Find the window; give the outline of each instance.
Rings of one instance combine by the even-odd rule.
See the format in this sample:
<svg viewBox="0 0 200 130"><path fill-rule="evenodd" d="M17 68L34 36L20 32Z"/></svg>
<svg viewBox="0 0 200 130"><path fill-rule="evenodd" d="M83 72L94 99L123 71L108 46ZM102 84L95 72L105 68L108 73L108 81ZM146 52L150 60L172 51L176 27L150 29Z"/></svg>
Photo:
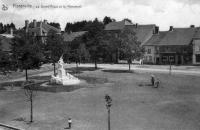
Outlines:
<svg viewBox="0 0 200 130"><path fill-rule="evenodd" d="M169 60L170 62L174 62L174 56L169 56Z"/></svg>
<svg viewBox="0 0 200 130"><path fill-rule="evenodd" d="M147 52L147 54L151 54L151 49L148 49Z"/></svg>
<svg viewBox="0 0 200 130"><path fill-rule="evenodd" d="M162 59L163 62L167 62L168 61L168 57L167 56L163 56Z"/></svg>
<svg viewBox="0 0 200 130"><path fill-rule="evenodd" d="M200 54L196 54L196 62L200 62Z"/></svg>

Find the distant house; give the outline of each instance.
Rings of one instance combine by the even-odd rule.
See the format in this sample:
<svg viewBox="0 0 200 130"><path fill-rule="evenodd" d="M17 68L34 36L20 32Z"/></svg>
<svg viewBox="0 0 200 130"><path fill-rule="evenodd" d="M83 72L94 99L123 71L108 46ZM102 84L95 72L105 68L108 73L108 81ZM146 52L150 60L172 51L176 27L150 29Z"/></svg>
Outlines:
<svg viewBox="0 0 200 130"><path fill-rule="evenodd" d="M108 32L116 33L114 34L117 36L118 36L118 32L122 31L122 30L127 28L132 29L135 33L135 35L138 41L141 42L141 46L147 42L153 35L153 34L157 33L159 29L155 24L143 25L136 24L130 23L130 22L126 20L121 20L123 21L116 22L112 22L106 25L104 30ZM117 53L116 55L117 58L118 57L118 58L117 63L119 59L119 57Z"/></svg>
<svg viewBox="0 0 200 130"><path fill-rule="evenodd" d="M193 54L192 56L193 62L191 63L196 64L200 64L200 28L197 28L196 31L195 35L194 35L192 44L193 46Z"/></svg>
<svg viewBox="0 0 200 130"><path fill-rule="evenodd" d="M58 28L52 26L47 23L47 20L42 21L38 21L38 22L35 20L33 20L30 24L28 19L27 21L26 19L25 24L25 28L24 26L25 31L29 36L41 38L42 42L45 43L46 43L46 37L47 37L52 34L49 32L54 32L56 34L61 34L61 30Z"/></svg>
<svg viewBox="0 0 200 130"><path fill-rule="evenodd" d="M145 49L145 55L144 62L148 63L157 64L177 64L175 65L182 64L195 64L200 61L200 50L198 50L198 47L200 47L200 42L199 38L200 38L198 33L199 28L196 28L192 26L188 28L173 28L171 25L169 31L161 32L155 34L143 45Z"/></svg>

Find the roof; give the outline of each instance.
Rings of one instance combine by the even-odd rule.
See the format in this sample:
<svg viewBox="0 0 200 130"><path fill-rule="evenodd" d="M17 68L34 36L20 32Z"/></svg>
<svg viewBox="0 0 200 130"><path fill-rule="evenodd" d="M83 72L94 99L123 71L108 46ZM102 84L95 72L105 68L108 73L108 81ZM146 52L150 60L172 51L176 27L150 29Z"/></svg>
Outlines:
<svg viewBox="0 0 200 130"><path fill-rule="evenodd" d="M12 42L11 39L6 37L0 36L0 50L5 51L10 51L11 49L11 44L10 43Z"/></svg>
<svg viewBox="0 0 200 130"><path fill-rule="evenodd" d="M57 28L43 22L38 22L36 23L36 27L33 26L33 22L29 24L29 32L34 32L41 35L40 31L41 33L41 31L46 32L53 31L57 33L60 33L61 31L61 30Z"/></svg>
<svg viewBox="0 0 200 130"><path fill-rule="evenodd" d="M137 25L137 27L135 26L134 25L133 30L136 34L137 39L138 37L138 42L139 40L142 44L142 45L146 42L152 37L153 33L154 30L156 25L152 24L148 25Z"/></svg>
<svg viewBox="0 0 200 130"><path fill-rule="evenodd" d="M198 29L194 28L174 28L173 31L169 31L161 32L158 34L153 35L144 45L145 46L165 46L182 45L189 45L194 37L197 31L196 30Z"/></svg>
<svg viewBox="0 0 200 130"><path fill-rule="evenodd" d="M164 38L167 33L167 31L162 31L160 32L158 33L160 34L155 34L143 45L147 46L158 45L163 38L163 36Z"/></svg>
<svg viewBox="0 0 200 130"><path fill-rule="evenodd" d="M104 30L109 31L117 30L121 30L125 28L123 27L130 25L134 25L126 20L121 20L123 21L116 22L112 22L106 25Z"/></svg>
<svg viewBox="0 0 200 130"><path fill-rule="evenodd" d="M63 34L64 40L66 42L70 42L74 40L76 38L82 36L86 33L88 32L86 31L81 31L77 32L67 33L67 32Z"/></svg>
<svg viewBox="0 0 200 130"><path fill-rule="evenodd" d="M159 45L189 45L191 42L195 33L195 30L197 29L193 28L174 28L174 30L172 31L168 31L168 32L165 37L163 37L159 43Z"/></svg>
<svg viewBox="0 0 200 130"><path fill-rule="evenodd" d="M123 30L125 28L129 28L133 29L133 30L136 34L136 36L138 40L139 41L143 44L140 45L142 45L152 37L153 33L154 30L156 25L155 24L143 25L135 25L125 20L118 22L112 22L106 25L104 30L109 31L119 30Z"/></svg>

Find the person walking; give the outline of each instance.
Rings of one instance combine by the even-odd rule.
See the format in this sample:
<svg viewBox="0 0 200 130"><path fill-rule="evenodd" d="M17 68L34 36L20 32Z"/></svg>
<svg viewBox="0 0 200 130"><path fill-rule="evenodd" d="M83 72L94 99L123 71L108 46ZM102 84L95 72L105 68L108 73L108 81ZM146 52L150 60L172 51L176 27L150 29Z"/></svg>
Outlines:
<svg viewBox="0 0 200 130"><path fill-rule="evenodd" d="M155 82L155 77L152 73L151 78L151 85L154 86Z"/></svg>

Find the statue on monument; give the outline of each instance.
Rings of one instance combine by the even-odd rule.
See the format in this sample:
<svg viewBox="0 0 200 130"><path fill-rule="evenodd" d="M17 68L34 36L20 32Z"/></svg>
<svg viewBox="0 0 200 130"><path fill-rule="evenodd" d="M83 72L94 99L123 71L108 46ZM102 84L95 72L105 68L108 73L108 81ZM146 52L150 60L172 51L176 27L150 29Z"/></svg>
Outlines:
<svg viewBox="0 0 200 130"><path fill-rule="evenodd" d="M51 78L51 83L61 84L64 85L68 85L79 84L80 82L80 80L72 75L68 73L67 74L64 68L64 66L63 55L62 55L59 60L58 63L58 67L57 74L56 76L52 75Z"/></svg>

